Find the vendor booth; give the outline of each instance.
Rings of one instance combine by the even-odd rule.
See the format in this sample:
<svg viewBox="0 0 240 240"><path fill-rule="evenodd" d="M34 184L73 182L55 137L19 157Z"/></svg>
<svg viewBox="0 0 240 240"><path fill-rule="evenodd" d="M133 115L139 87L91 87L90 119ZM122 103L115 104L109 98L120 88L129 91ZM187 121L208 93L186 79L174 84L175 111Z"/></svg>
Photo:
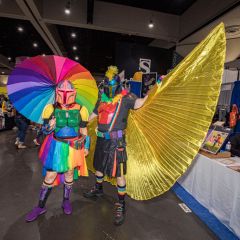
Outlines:
<svg viewBox="0 0 240 240"><path fill-rule="evenodd" d="M220 158L211 158L199 153L193 163L185 174L178 181L178 183L211 213L215 216L228 228L240 238L240 168L240 157Z"/></svg>

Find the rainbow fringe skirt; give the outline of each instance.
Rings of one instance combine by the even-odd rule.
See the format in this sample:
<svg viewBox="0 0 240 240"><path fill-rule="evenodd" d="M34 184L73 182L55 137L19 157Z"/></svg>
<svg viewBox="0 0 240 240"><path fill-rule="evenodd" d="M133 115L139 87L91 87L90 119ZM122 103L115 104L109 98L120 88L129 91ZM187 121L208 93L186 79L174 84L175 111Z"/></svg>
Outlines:
<svg viewBox="0 0 240 240"><path fill-rule="evenodd" d="M84 148L80 149L76 149L70 146L67 143L58 141L54 137L52 133L46 137L42 145L39 153L39 157L43 165L43 174L45 177L46 171L54 171L58 173L57 177L55 180L54 185L58 185L64 182L64 173L70 170L74 170L74 177L75 181L79 176L88 176L88 172L85 158L84 153Z"/></svg>

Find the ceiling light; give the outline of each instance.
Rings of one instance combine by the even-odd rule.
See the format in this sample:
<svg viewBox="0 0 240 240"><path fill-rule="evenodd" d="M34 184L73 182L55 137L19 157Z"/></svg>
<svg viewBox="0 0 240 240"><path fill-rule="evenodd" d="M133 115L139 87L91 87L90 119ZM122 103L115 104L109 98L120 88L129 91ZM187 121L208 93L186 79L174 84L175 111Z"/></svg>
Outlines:
<svg viewBox="0 0 240 240"><path fill-rule="evenodd" d="M70 9L65 8L64 12L65 12L66 15L70 15L71 12Z"/></svg>
<svg viewBox="0 0 240 240"><path fill-rule="evenodd" d="M72 38L76 38L76 33L72 32L71 35Z"/></svg>
<svg viewBox="0 0 240 240"><path fill-rule="evenodd" d="M5 72L0 72L3 74L5 74Z"/></svg>
<svg viewBox="0 0 240 240"><path fill-rule="evenodd" d="M72 46L73 50L77 50L77 46L73 46L73 48Z"/></svg>
<svg viewBox="0 0 240 240"><path fill-rule="evenodd" d="M79 57L77 56L75 56L75 60L79 60Z"/></svg>
<svg viewBox="0 0 240 240"><path fill-rule="evenodd" d="M152 20L150 20L148 24L148 26L151 30L154 26L154 24Z"/></svg>
<svg viewBox="0 0 240 240"><path fill-rule="evenodd" d="M25 30L20 26L17 28L18 32L23 32Z"/></svg>
<svg viewBox="0 0 240 240"><path fill-rule="evenodd" d="M34 44L33 42L33 47L37 48L38 46L39 45L35 42Z"/></svg>
<svg viewBox="0 0 240 240"><path fill-rule="evenodd" d="M71 4L69 0L66 4L64 11L66 15L70 15L71 13Z"/></svg>
<svg viewBox="0 0 240 240"><path fill-rule="evenodd" d="M46 56L43 52L42 56Z"/></svg>
<svg viewBox="0 0 240 240"><path fill-rule="evenodd" d="M8 60L11 61L12 60L11 57L8 57Z"/></svg>

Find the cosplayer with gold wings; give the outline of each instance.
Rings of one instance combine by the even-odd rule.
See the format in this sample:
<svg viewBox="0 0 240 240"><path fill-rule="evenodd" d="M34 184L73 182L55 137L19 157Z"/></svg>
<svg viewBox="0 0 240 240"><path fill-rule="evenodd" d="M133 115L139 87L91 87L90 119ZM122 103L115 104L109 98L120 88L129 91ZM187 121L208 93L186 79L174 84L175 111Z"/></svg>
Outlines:
<svg viewBox="0 0 240 240"><path fill-rule="evenodd" d="M92 116L98 115L98 125L94 121L89 124L89 131L91 136L97 135L97 142L93 137L89 163L89 168L96 171L96 184L92 190L86 193L84 197L94 197L103 195L102 181L104 176L111 178L117 178L118 193L119 201L116 205L115 224L122 224L124 220L125 204L124 197L125 193L137 200L146 200L158 196L170 189L177 180L186 170L196 156L209 128L215 110L219 95L224 64L226 43L224 25L220 24L171 72L163 79L161 86L156 85L149 94L148 98L139 99L121 89L116 69L110 67L106 76L104 93ZM96 141L96 147L94 157L92 152ZM140 108L139 110L129 110Z"/></svg>

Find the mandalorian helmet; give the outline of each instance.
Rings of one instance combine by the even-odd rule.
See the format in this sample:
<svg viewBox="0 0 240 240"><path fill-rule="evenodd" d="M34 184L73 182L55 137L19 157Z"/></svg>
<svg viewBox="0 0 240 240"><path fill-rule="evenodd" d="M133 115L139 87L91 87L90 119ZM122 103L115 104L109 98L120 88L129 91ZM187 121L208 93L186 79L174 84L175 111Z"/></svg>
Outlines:
<svg viewBox="0 0 240 240"><path fill-rule="evenodd" d="M74 103L76 98L76 91L71 83L67 80L64 80L59 83L58 84L56 90L56 102L60 103L58 104L68 105Z"/></svg>

